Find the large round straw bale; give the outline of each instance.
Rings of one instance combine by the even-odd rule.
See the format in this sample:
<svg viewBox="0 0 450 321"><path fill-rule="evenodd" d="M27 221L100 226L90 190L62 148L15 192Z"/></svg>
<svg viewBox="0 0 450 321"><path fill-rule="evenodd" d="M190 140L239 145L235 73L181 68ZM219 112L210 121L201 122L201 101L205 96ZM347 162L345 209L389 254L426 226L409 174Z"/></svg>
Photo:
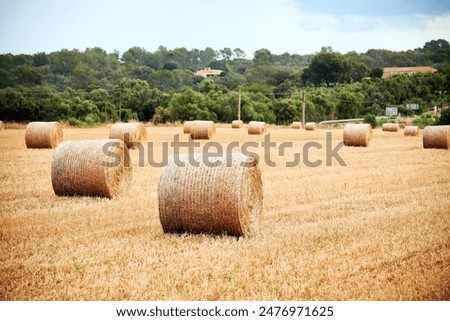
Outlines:
<svg viewBox="0 0 450 321"><path fill-rule="evenodd" d="M358 146L367 147L369 144L372 137L372 126L369 124L346 124L344 128L343 135L344 146Z"/></svg>
<svg viewBox="0 0 450 321"><path fill-rule="evenodd" d="M211 139L216 132L216 130L215 123L212 121L208 121L196 120L191 128L191 132L190 135L192 139Z"/></svg>
<svg viewBox="0 0 450 321"><path fill-rule="evenodd" d="M396 132L400 129L399 124L395 123L386 123L382 124L382 131L395 132Z"/></svg>
<svg viewBox="0 0 450 321"><path fill-rule="evenodd" d="M266 129L267 126L265 122L255 121L250 121L248 125L248 134L251 135L259 135L264 133Z"/></svg>
<svg viewBox="0 0 450 321"><path fill-rule="evenodd" d="M232 124L232 128L241 128L244 124L242 120L233 120L231 126Z"/></svg>
<svg viewBox="0 0 450 321"><path fill-rule="evenodd" d="M440 126L426 126L423 132L423 147L426 148L445 149L449 149L450 143L450 125L442 125Z"/></svg>
<svg viewBox="0 0 450 321"><path fill-rule="evenodd" d="M162 227L165 233L182 233L186 232L195 233L227 234L237 236L253 236L258 234L263 207L263 198L261 174L258 163L254 158L239 154L228 154L214 157L207 154L185 154L172 156L163 170L159 181L158 190L159 214Z"/></svg>
<svg viewBox="0 0 450 321"><path fill-rule="evenodd" d="M67 141L60 144L55 151L53 157L51 173L52 184L55 194L61 196L72 196L76 195L97 196L112 198L117 196L122 192L127 189L131 179L131 165L128 148L122 140L116 139L106 139L102 140L74 141Z"/></svg>
<svg viewBox="0 0 450 321"><path fill-rule="evenodd" d="M183 124L183 133L186 134L190 134L194 125L194 121L185 121Z"/></svg>
<svg viewBox="0 0 450 321"><path fill-rule="evenodd" d="M2 130L5 126L4 122L0 120L0 130Z"/></svg>
<svg viewBox="0 0 450 321"><path fill-rule="evenodd" d="M404 135L407 136L417 136L419 133L419 127L417 126L405 126L404 129Z"/></svg>
<svg viewBox="0 0 450 321"><path fill-rule="evenodd" d="M30 122L27 126L25 134L25 142L27 148L55 148L63 139L63 133L61 125L57 122Z"/></svg>
<svg viewBox="0 0 450 321"><path fill-rule="evenodd" d="M301 129L302 127L302 122L293 122L291 127L294 129Z"/></svg>
<svg viewBox="0 0 450 321"><path fill-rule="evenodd" d="M314 131L316 128L316 123L314 122L306 122L305 125L305 130L312 131Z"/></svg>
<svg viewBox="0 0 450 321"><path fill-rule="evenodd" d="M136 148L139 143L145 141L147 138L147 134L145 126L141 123L135 122L129 123L116 123L112 125L109 135L109 139L119 139L125 142L125 143L130 150Z"/></svg>

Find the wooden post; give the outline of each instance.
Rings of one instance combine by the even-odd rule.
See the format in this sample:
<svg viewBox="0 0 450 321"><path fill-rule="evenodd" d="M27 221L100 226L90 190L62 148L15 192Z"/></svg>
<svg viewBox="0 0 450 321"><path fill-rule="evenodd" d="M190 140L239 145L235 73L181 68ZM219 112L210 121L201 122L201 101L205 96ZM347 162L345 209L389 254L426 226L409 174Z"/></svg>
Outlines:
<svg viewBox="0 0 450 321"><path fill-rule="evenodd" d="M238 95L238 116L237 120L241 120L241 91L239 88Z"/></svg>

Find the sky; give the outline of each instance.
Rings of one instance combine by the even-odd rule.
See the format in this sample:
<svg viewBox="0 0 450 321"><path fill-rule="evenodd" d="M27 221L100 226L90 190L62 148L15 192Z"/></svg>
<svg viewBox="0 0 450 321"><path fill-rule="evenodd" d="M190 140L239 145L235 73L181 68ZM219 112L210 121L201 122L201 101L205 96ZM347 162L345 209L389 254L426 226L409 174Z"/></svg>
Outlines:
<svg viewBox="0 0 450 321"><path fill-rule="evenodd" d="M108 52L118 51L120 55L132 47L141 47L152 52L163 46L170 50L181 47L202 50L209 47L215 50L240 48L245 51L247 58L252 58L255 51L264 48L275 54L313 54L320 51L322 47L331 47L342 54L352 51L361 53L371 49L383 49L399 51L422 47L427 41L444 39L450 42L450 0L379 0L375 1L359 0L131 0L0 0L0 53L31 54L42 52L48 53L64 49L83 51L87 48L99 47Z"/></svg>

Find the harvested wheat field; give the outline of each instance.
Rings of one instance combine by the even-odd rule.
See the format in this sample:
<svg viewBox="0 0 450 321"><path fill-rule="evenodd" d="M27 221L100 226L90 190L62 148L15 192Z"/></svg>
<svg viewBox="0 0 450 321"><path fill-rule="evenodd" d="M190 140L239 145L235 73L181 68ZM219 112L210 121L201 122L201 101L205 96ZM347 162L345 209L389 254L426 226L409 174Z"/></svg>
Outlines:
<svg viewBox="0 0 450 321"><path fill-rule="evenodd" d="M261 157L260 166L263 188L264 209L260 219L260 230L257 236L239 238L223 235L164 233L159 218L157 189L162 167L149 166L146 155L145 166L139 166L139 149L130 150L133 174L129 191L115 198L56 196L52 190L51 167L54 150L25 148L24 129L0 131L0 300L315 300L450 300L450 151L445 149L423 149L422 135L405 137L402 132L383 132L380 128L374 129L370 147L364 148L342 146L338 153L347 166L341 166L336 158L326 167L326 132L332 132L332 148L342 141L343 129L318 129L312 132L272 126L269 133L274 143L293 142L293 149L284 149L284 156L274 147L269 158L275 165L264 161L262 143L266 135L248 136L246 128L233 129L228 125L218 125L213 141L226 148L232 142L257 142L260 146L247 148ZM146 127L151 138L154 163L162 160L162 142L173 142L176 133L183 142L189 140L180 127ZM110 130L106 126L86 129L64 128L64 140L106 139ZM307 167L303 161L293 168L285 165L312 140L324 147L319 150L316 143L308 152L309 162L324 160L318 167ZM196 141L201 147L212 141Z"/></svg>

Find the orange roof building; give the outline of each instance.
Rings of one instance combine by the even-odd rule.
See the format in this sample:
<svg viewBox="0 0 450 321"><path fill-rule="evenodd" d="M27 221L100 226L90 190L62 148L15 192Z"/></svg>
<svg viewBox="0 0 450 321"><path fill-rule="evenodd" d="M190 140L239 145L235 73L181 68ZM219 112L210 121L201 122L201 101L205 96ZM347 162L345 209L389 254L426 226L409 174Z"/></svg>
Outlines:
<svg viewBox="0 0 450 321"><path fill-rule="evenodd" d="M418 73L433 73L437 71L438 70L432 67L422 66L420 67L392 67L384 68L383 73L383 78L397 74L401 74L412 75Z"/></svg>
<svg viewBox="0 0 450 321"><path fill-rule="evenodd" d="M223 70L217 69L205 68L201 70L199 70L196 72L195 73L196 76L200 76L205 78L208 77L215 76L219 76L222 74Z"/></svg>

